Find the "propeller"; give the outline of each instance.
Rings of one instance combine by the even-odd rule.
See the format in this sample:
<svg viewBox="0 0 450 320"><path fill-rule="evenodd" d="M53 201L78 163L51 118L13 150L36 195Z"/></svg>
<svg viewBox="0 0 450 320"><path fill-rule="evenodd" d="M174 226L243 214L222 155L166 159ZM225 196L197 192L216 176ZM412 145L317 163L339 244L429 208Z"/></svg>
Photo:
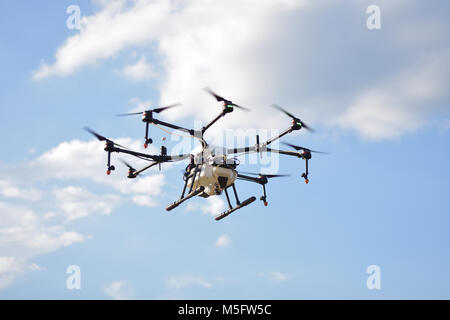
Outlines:
<svg viewBox="0 0 450 320"><path fill-rule="evenodd" d="M281 174L268 174L256 173L248 172L244 172L238 171L241 173L245 174L254 175L260 177L272 178L279 177L286 177L291 175Z"/></svg>
<svg viewBox="0 0 450 320"><path fill-rule="evenodd" d="M139 115L144 113L145 112L150 112L159 113L165 110L181 105L181 103L177 103L175 104L174 104L158 108L147 110L146 111L130 113L118 114L115 116L120 116L120 117L124 116Z"/></svg>
<svg viewBox="0 0 450 320"><path fill-rule="evenodd" d="M293 119L298 124L302 127L303 127L311 132L315 132L316 131L307 125L302 121L298 118L293 115L281 107L275 104L273 104L272 107L282 112Z"/></svg>
<svg viewBox="0 0 450 320"><path fill-rule="evenodd" d="M303 150L307 152L310 152L324 154L330 154L327 152L325 152L313 150L303 147L294 145L289 143L283 142L282 143L289 146L298 151Z"/></svg>
<svg viewBox="0 0 450 320"><path fill-rule="evenodd" d="M120 158L119 159L123 164L129 168L128 174L128 178L136 178L137 175L135 175L136 169L134 168L128 163L124 160Z"/></svg>
<svg viewBox="0 0 450 320"><path fill-rule="evenodd" d="M90 133L96 137L99 141L105 141L113 144L114 145L119 146L119 147L127 149L127 148L119 144L114 142L99 134L93 130L88 127L84 127L84 130L88 131Z"/></svg>
<svg viewBox="0 0 450 320"><path fill-rule="evenodd" d="M124 160L120 158L119 159L123 164L129 168L128 177L129 178L135 178L139 175L142 175L142 172L158 164L160 164L160 162L153 162L149 165L139 170L137 170Z"/></svg>
<svg viewBox="0 0 450 320"><path fill-rule="evenodd" d="M257 176L255 183L256 182L263 186L263 194L260 198L261 201L263 201L265 207L268 205L266 191L265 185L268 183L268 178L282 177L286 177L291 175L279 174L264 174L260 173L244 172L240 172L242 173ZM241 179L249 181L253 181L255 180L251 180L247 177L242 177L241 175Z"/></svg>
<svg viewBox="0 0 450 320"><path fill-rule="evenodd" d="M219 102L223 102L227 105L232 105L230 106L236 107L245 111L252 111L249 109L236 104L231 101L226 99L212 91L210 88L207 87L203 89L215 97L215 99Z"/></svg>
<svg viewBox="0 0 450 320"><path fill-rule="evenodd" d="M136 169L135 169L128 163L124 160L120 158L119 159L124 165L128 167L130 171L136 171Z"/></svg>

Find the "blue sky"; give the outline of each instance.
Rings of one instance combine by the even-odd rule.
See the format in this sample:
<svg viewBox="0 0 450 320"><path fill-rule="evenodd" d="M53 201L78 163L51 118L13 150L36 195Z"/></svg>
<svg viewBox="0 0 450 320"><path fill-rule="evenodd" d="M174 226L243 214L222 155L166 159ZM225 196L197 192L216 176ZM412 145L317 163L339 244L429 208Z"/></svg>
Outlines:
<svg viewBox="0 0 450 320"><path fill-rule="evenodd" d="M259 1L257 6L251 1L47 1L49 2L3 1L0 5L0 87L0 135L3 141L0 162L0 298L113 299L185 299L312 299L373 299L450 298L449 169L450 115L448 85L450 66L448 4L443 1L279 1ZM139 118L116 118L113 114L181 101L183 105L160 117L191 127L212 118L221 108L201 89L206 86L251 109L252 113L233 112L212 129L206 139L223 141L223 135L245 130L286 129L290 120L267 106L276 102L298 116L317 130L314 135L304 131L281 140L328 152L332 155L314 155L310 165L310 183L306 186L300 177L305 163L295 158L273 158L276 172L293 174L287 178L273 179L267 186L269 207L258 201L217 223L212 216L220 212L223 200L195 199L168 213L163 209L181 194L182 183L180 171L185 163L155 169L136 181L126 180L126 171L114 157L117 171L109 177L104 174L106 157L102 145L81 129L86 125L129 146L142 148L144 127ZM381 30L366 29L366 8L373 3L381 8ZM81 30L68 30L66 8L74 3L81 8ZM377 264L381 270L381 290L368 290L366 267ZM81 290L67 290L67 266L78 265L81 270ZM261 187L242 180L236 184L241 197L261 196ZM168 138L169 153L178 149L181 142L152 127L156 153L163 136ZM241 170L254 172L270 166L266 161L262 165L244 163ZM143 163L127 158L139 167Z"/></svg>

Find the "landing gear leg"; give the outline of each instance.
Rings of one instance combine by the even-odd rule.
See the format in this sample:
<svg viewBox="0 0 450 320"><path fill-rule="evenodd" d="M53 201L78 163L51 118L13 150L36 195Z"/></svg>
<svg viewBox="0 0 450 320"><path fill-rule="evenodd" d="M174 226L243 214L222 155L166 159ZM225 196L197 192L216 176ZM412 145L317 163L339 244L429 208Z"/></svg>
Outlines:
<svg viewBox="0 0 450 320"><path fill-rule="evenodd" d="M183 189L182 194L180 198L180 199L184 197L187 186L188 181L189 179L189 175L191 171L190 169L188 173L187 172L186 178Z"/></svg>
<svg viewBox="0 0 450 320"><path fill-rule="evenodd" d="M185 193L189 179L189 173L193 170L191 169L190 169L185 182L182 193L181 198L169 205L165 210L169 211L173 209L185 201L191 198L200 194L206 189L202 186L199 187L195 190L193 190L195 179L197 175L200 170L198 165L196 165L194 169L194 173L193 173L191 185L189 189L189 193L185 196Z"/></svg>
<svg viewBox="0 0 450 320"><path fill-rule="evenodd" d="M227 190L227 188L224 189L224 190L226 197L229 207L230 211L232 208L232 207L229 197Z"/></svg>
<svg viewBox="0 0 450 320"><path fill-rule="evenodd" d="M198 165L195 165L194 173L193 174L192 181L189 191L190 194L192 192L195 181L196 176L199 170L198 169Z"/></svg>
<svg viewBox="0 0 450 320"><path fill-rule="evenodd" d="M301 177L305 179L305 183L307 184L309 183L308 174L309 173L308 170L308 159L305 159L305 171L306 172L302 173Z"/></svg>
<svg viewBox="0 0 450 320"><path fill-rule="evenodd" d="M190 193L186 196L174 202L167 207L166 210L169 211L173 209L185 201L192 198L192 197L196 196L204 191L204 187L202 186L201 186L194 191Z"/></svg>
<svg viewBox="0 0 450 320"><path fill-rule="evenodd" d="M115 169L115 167L110 165L111 159L111 152L109 151L108 150L107 166L107 172L106 170L107 175L110 175L112 170L113 172Z"/></svg>
<svg viewBox="0 0 450 320"><path fill-rule="evenodd" d="M148 144L152 144L153 140L148 138L149 132L149 124L147 121L146 124L145 139L144 148L147 148L148 146Z"/></svg>
<svg viewBox="0 0 450 320"><path fill-rule="evenodd" d="M268 205L268 202L266 200L267 196L266 193L265 184L262 184L263 190L263 195L260 199L262 202L263 200L264 206L266 206Z"/></svg>
<svg viewBox="0 0 450 320"><path fill-rule="evenodd" d="M233 182L232 186L236 201L236 204L239 205L240 205L240 203L236 189L235 185Z"/></svg>

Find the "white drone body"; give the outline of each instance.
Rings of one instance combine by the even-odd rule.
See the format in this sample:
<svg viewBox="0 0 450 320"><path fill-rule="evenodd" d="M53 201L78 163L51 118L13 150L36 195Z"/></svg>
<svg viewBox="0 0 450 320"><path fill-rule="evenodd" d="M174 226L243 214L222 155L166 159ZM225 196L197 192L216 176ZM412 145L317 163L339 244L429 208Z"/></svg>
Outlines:
<svg viewBox="0 0 450 320"><path fill-rule="evenodd" d="M232 185L235 181L238 175L237 171L230 167L229 165L234 163L234 158L230 159L227 158L227 149L222 147L209 145L204 149L200 146L192 151L192 154L194 158L194 163L200 165L198 174L194 177L194 174L189 175L187 183L187 187L190 189L193 183L192 189L195 190L202 186L204 189L200 196L206 197L214 195L220 195L224 189Z"/></svg>

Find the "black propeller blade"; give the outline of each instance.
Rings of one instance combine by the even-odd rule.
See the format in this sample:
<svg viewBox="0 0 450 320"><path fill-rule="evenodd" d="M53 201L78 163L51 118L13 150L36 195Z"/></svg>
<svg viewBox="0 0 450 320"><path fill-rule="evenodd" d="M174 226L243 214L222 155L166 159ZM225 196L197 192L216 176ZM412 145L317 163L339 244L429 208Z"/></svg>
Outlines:
<svg viewBox="0 0 450 320"><path fill-rule="evenodd" d="M124 160L120 158L119 159L123 164L129 168L128 174L128 178L129 178L133 179L137 177L136 170L135 168L134 168Z"/></svg>
<svg viewBox="0 0 450 320"><path fill-rule="evenodd" d="M93 135L100 141L109 141L108 139L100 135L88 127L84 127L84 129Z"/></svg>
<svg viewBox="0 0 450 320"><path fill-rule="evenodd" d="M145 112L152 112L159 113L165 110L181 105L181 103L177 103L175 104L174 104L158 108L147 110L146 111L130 113L118 114L115 116L120 116L120 117L124 116L139 115L144 113Z"/></svg>
<svg viewBox="0 0 450 320"><path fill-rule="evenodd" d="M114 142L115 141L110 140L103 136L97 133L93 130L88 127L84 127L84 129L93 135L100 141L104 141L109 142L113 144L122 148L127 149L127 148L119 144Z"/></svg>
<svg viewBox="0 0 450 320"><path fill-rule="evenodd" d="M288 116L290 117L297 122L303 127L311 132L315 132L316 131L307 125L302 121L298 118L293 115L281 107L275 104L273 104L272 107L282 112Z"/></svg>
<svg viewBox="0 0 450 320"><path fill-rule="evenodd" d="M330 154L327 152L325 152L313 150L303 147L294 145L289 143L283 142L282 143L289 146L298 151L303 150L309 152L311 152L323 154Z"/></svg>
<svg viewBox="0 0 450 320"><path fill-rule="evenodd" d="M124 160L120 158L119 159L120 161L132 171L136 171L133 167Z"/></svg>
<svg viewBox="0 0 450 320"><path fill-rule="evenodd" d="M123 164L129 168L129 173L128 178L136 178L139 174L139 176L142 175L142 172L158 164L160 165L162 163L158 162L153 162L149 165L141 169L137 170L124 160L120 158L119 159Z"/></svg>
<svg viewBox="0 0 450 320"><path fill-rule="evenodd" d="M286 177L291 175L281 174L267 174L257 173L247 172L243 172L239 171L239 173L248 174L257 176L262 177L272 178L277 177Z"/></svg>
<svg viewBox="0 0 450 320"><path fill-rule="evenodd" d="M207 87L203 89L212 95L212 96L216 97L214 98L219 102L223 102L227 104L228 105L230 105L246 111L252 111L249 109L236 104L231 101L226 99L212 91L210 88Z"/></svg>

